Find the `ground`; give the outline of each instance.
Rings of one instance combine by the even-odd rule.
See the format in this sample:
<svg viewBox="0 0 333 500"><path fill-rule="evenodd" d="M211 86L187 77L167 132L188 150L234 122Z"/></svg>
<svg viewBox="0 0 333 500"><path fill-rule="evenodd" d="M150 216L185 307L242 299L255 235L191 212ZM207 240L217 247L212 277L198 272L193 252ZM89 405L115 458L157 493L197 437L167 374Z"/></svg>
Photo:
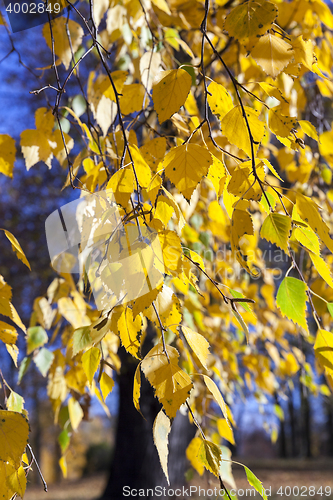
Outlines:
<svg viewBox="0 0 333 500"><path fill-rule="evenodd" d="M329 459L321 459L314 461L288 461L284 460L244 461L262 482L266 489L272 488L269 500L276 500L288 498L294 500L312 499L317 500L333 500L333 461ZM64 481L59 484L50 485L48 494L44 493L42 486L29 486L24 500L96 500L103 489L106 478L103 474L74 481ZM234 475L238 491L238 499L252 497L249 493L250 486L247 481L242 467L234 465ZM203 477L194 479L191 484L206 490L213 489L217 484L210 474ZM191 500L204 499L203 495L192 494ZM216 498L216 496L206 496L206 498ZM260 499L259 495L255 494L255 498Z"/></svg>

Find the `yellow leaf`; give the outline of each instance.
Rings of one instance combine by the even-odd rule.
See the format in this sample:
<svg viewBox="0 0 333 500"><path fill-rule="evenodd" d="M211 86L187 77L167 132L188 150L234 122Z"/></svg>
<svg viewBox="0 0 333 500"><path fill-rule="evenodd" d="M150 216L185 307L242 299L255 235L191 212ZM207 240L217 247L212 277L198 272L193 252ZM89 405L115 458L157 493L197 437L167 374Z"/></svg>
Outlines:
<svg viewBox="0 0 333 500"><path fill-rule="evenodd" d="M122 96L120 98L120 109L123 115L128 115L140 111L143 107L144 104L143 101L145 94L145 90L143 85L136 83L128 85L124 85L122 92Z"/></svg>
<svg viewBox="0 0 333 500"><path fill-rule="evenodd" d="M291 377L295 375L299 369L300 367L294 355L290 352L286 355L285 356L285 360L281 360L280 365L280 370L285 374L286 374Z"/></svg>
<svg viewBox="0 0 333 500"><path fill-rule="evenodd" d="M181 405L186 401L193 386L190 377L179 367L178 362L179 353L176 349L168 345L166 347L170 364L164 352L162 344L157 344L146 356L141 363L141 367L146 377L155 390L155 394L158 398L169 418L174 418Z"/></svg>
<svg viewBox="0 0 333 500"><path fill-rule="evenodd" d="M202 178L207 175L210 165L214 162L211 153L203 147L195 144L190 143L173 148L170 151L165 157L163 161L163 165L165 169L165 174L176 187L181 194L183 194L186 199L189 200L194 190Z"/></svg>
<svg viewBox="0 0 333 500"><path fill-rule="evenodd" d="M209 167L209 171L207 175L207 179L209 179L212 183L218 199L222 194L226 179L227 175L225 167L221 161L213 155L213 164Z"/></svg>
<svg viewBox="0 0 333 500"><path fill-rule="evenodd" d="M227 137L228 141L244 151L251 158L251 144L248 130L245 119L243 115L241 106L236 106L223 117L221 124L222 133ZM260 143L264 135L265 129L265 124L258 119L259 112L256 110L245 106L244 108L253 139L256 143ZM258 148L258 144L253 144L254 153L255 155Z"/></svg>
<svg viewBox="0 0 333 500"><path fill-rule="evenodd" d="M221 418L217 420L217 426L220 436L228 441L232 444L235 445L235 443L233 431L226 421L226 419L221 419Z"/></svg>
<svg viewBox="0 0 333 500"><path fill-rule="evenodd" d="M174 209L175 215L178 221L178 226L177 224L176 228L179 234L182 230L185 225L186 225L186 221L180 208L178 204L175 199L168 190L163 187L163 185L162 184L161 188L165 195L169 200Z"/></svg>
<svg viewBox="0 0 333 500"><path fill-rule="evenodd" d="M117 323L117 327L122 344L125 348L130 354L138 359L142 358L141 357L140 348L141 347L140 340L142 332L142 317L138 314L134 319L132 309L126 307L123 311Z"/></svg>
<svg viewBox="0 0 333 500"><path fill-rule="evenodd" d="M18 334L14 326L8 324L4 322L0 321L0 340L6 344L15 344Z"/></svg>
<svg viewBox="0 0 333 500"><path fill-rule="evenodd" d="M155 301L155 306L160 317L163 325L165 328L169 328L171 330L175 333L177 333L177 328L181 320L182 316L180 311L181 309L179 300L170 287L163 285L162 291L158 295ZM154 310L152 306L146 312L147 318L155 324L158 329L159 326L158 319Z"/></svg>
<svg viewBox="0 0 333 500"><path fill-rule="evenodd" d="M309 253L311 260L320 276L322 277L331 288L333 288L333 282L331 272L331 270L328 264L323 259L323 258L310 251Z"/></svg>
<svg viewBox="0 0 333 500"><path fill-rule="evenodd" d="M219 471L222 455L220 447L213 443L207 440L202 440L202 442L198 452L198 458L205 468L211 472L217 477L219 476Z"/></svg>
<svg viewBox="0 0 333 500"><path fill-rule="evenodd" d="M326 224L322 219L319 211L319 207L314 201L307 197L297 192L296 199L296 204L297 210L302 219L309 224L313 231L315 231L323 242L332 253L333 251L333 241L330 236L328 228Z"/></svg>
<svg viewBox="0 0 333 500"><path fill-rule="evenodd" d="M85 310L81 308L79 304L75 302L69 297L61 297L58 301L58 305L59 313L76 329L90 324L90 320L85 313Z"/></svg>
<svg viewBox="0 0 333 500"><path fill-rule="evenodd" d="M189 461L194 469L198 472L200 476L202 476L204 472L204 466L202 462L198 458L198 453L201 446L202 440L198 437L194 437L189 444L186 450L186 456Z"/></svg>
<svg viewBox="0 0 333 500"><path fill-rule="evenodd" d="M58 17L52 21L52 32L54 39L54 49L56 54L64 65L67 70L72 59L72 55L77 51L81 44L84 33L83 28L76 22L70 19L68 21L68 27L71 44L69 43L69 39L67 35L67 21L66 17ZM49 48L52 49L52 43L49 24L45 23L43 30L43 35Z"/></svg>
<svg viewBox="0 0 333 500"><path fill-rule="evenodd" d="M321 0L315 0L313 3L312 8L317 14L319 17L322 23L326 25L329 29L333 30L333 15L329 7L326 3Z"/></svg>
<svg viewBox="0 0 333 500"><path fill-rule="evenodd" d="M170 432L171 426L170 420L161 409L156 417L153 426L153 433L154 443L156 447L159 457L162 469L166 477L168 483L170 486L168 471L168 452L169 454L168 445L168 436Z"/></svg>
<svg viewBox="0 0 333 500"><path fill-rule="evenodd" d="M172 216L174 212L174 207L170 199L163 196L159 196L156 206L156 209L154 213L154 218L161 220L164 226L168 226L167 225Z"/></svg>
<svg viewBox="0 0 333 500"><path fill-rule="evenodd" d="M301 227L297 227L294 231L294 235L297 240L298 241L305 247L312 252L317 255L320 255L320 245L319 240L317 236L312 229L308 228ZM296 223L298 222L297 220Z"/></svg>
<svg viewBox="0 0 333 500"><path fill-rule="evenodd" d="M13 171L16 151L15 142L13 138L8 135L4 134L0 134L0 172L9 177L13 178Z"/></svg>
<svg viewBox="0 0 333 500"><path fill-rule="evenodd" d="M317 333L316 340L314 346L315 354L319 361L322 366L330 369L331 371L333 368L333 334L329 332L322 329L319 329Z"/></svg>
<svg viewBox="0 0 333 500"><path fill-rule="evenodd" d="M314 125L310 122L306 120L299 120L298 122L303 132L310 137L318 142L319 140L318 134L316 129Z"/></svg>
<svg viewBox="0 0 333 500"><path fill-rule="evenodd" d="M166 230L158 233L158 235L162 250L165 269L164 272L172 275L180 271L182 250L180 240L178 236L172 231Z"/></svg>
<svg viewBox="0 0 333 500"><path fill-rule="evenodd" d="M92 381L100 363L101 355L100 349L96 347L92 347L86 351L82 356L82 366L90 384L92 384Z"/></svg>
<svg viewBox="0 0 333 500"><path fill-rule="evenodd" d="M112 176L107 185L107 189L111 189L114 194L116 202L121 205L125 208L129 200L131 195L134 190L134 184L135 180L133 171L132 166L128 166L119 170Z"/></svg>
<svg viewBox="0 0 333 500"><path fill-rule="evenodd" d="M19 317L17 312L13 305L11 304L10 300L12 296L11 288L5 281L0 274L0 308L2 314L11 318L15 324L25 332L26 332L26 328Z"/></svg>
<svg viewBox="0 0 333 500"><path fill-rule="evenodd" d="M112 378L107 374L104 372L103 371L100 381L100 387L103 397L104 401L106 399L109 394L112 390L114 386L114 382Z"/></svg>
<svg viewBox="0 0 333 500"><path fill-rule="evenodd" d="M235 255L239 263L246 269L251 272L249 265L251 263L247 263L247 258L246 253L242 253L245 251L241 242L240 241L242 237L246 234L253 235L253 227L252 220L250 215L247 211L235 209L232 214L231 231L231 246L233 254Z"/></svg>
<svg viewBox="0 0 333 500"><path fill-rule="evenodd" d="M23 498L26 488L26 484L27 482L24 468L21 466L16 470L14 470L11 474L7 476L7 482L11 490L15 492L22 498Z"/></svg>
<svg viewBox="0 0 333 500"><path fill-rule="evenodd" d="M227 187L228 192L242 199L259 201L262 195L262 190L259 183L254 176L252 172L252 164L250 160L239 165L237 165L233 172ZM265 172L263 164L261 161L256 160L256 173L258 178L263 182L265 178Z"/></svg>
<svg viewBox="0 0 333 500"><path fill-rule="evenodd" d="M294 54L292 46L281 38L270 33L260 38L257 44L251 52L251 54L255 61L261 66L265 73L274 78L276 78L287 65L292 61Z"/></svg>
<svg viewBox="0 0 333 500"><path fill-rule="evenodd" d="M102 395L99 389L95 386L95 390L94 392L103 409L108 417L110 418L111 415L108 407L105 403L103 399Z"/></svg>
<svg viewBox="0 0 333 500"><path fill-rule="evenodd" d="M166 0L152 0L152 3L158 7L158 8L164 12L169 15L171 15L171 12L167 3Z"/></svg>
<svg viewBox="0 0 333 500"><path fill-rule="evenodd" d="M132 309L134 319L139 313L140 313L145 311L152 303L154 301L161 290L161 285L158 285L160 286L148 293L139 297L132 302Z"/></svg>
<svg viewBox="0 0 333 500"><path fill-rule="evenodd" d="M265 220L263 224L260 232L260 236L268 241L275 244L280 248L289 256L288 243L288 239L291 227L291 218L287 216L280 214L269 214Z"/></svg>
<svg viewBox="0 0 333 500"><path fill-rule="evenodd" d="M141 382L140 364L139 363L136 369L134 377L133 390L133 402L135 407L137 411L141 414L140 405L139 400L140 402Z"/></svg>
<svg viewBox="0 0 333 500"><path fill-rule="evenodd" d="M213 396L215 400L219 405L221 409L223 415L229 427L230 427L230 424L228 418L228 410L225 402L221 393L219 389L215 383L211 378L206 375L203 375L204 381L207 387Z"/></svg>
<svg viewBox="0 0 333 500"><path fill-rule="evenodd" d="M297 121L294 117L285 116L279 112L279 108L270 108L268 116L268 125L271 131L277 135L281 137L288 137L291 131L291 129L295 129L297 126Z"/></svg>
<svg viewBox="0 0 333 500"><path fill-rule="evenodd" d="M302 35L299 35L292 43L294 51L294 55L295 63L300 63L304 65L308 69L312 72L312 65L314 57L313 52L313 45L311 40L304 40Z"/></svg>
<svg viewBox="0 0 333 500"><path fill-rule="evenodd" d="M22 413L22 412L24 408L24 398L12 390L9 397L7 400L7 408L8 410L17 412Z"/></svg>
<svg viewBox="0 0 333 500"><path fill-rule="evenodd" d="M62 472L64 478L67 478L67 463L66 458L67 457L63 456L59 459L59 465Z"/></svg>
<svg viewBox="0 0 333 500"><path fill-rule="evenodd" d="M2 479L0 482L0 497L4 500L11 500L13 496L16 492L11 488L7 480L8 476L15 470L14 466L11 463L0 461L0 478Z"/></svg>
<svg viewBox="0 0 333 500"><path fill-rule="evenodd" d="M14 363L17 368L18 351L19 353L19 351L16 345L12 344L6 344L6 348Z"/></svg>
<svg viewBox="0 0 333 500"><path fill-rule="evenodd" d="M28 170L39 161L45 162L49 169L52 167L51 160L55 154L61 162L61 157L66 157L61 135L60 130L56 130L53 134L52 132L54 125L54 117L51 110L44 107L36 110L35 119L36 129L32 129L24 130L21 134L21 140L20 142L23 156L24 156L27 170ZM64 132L63 136L66 142L67 152L70 151L74 144L73 140Z"/></svg>
<svg viewBox="0 0 333 500"><path fill-rule="evenodd" d="M149 166L144 159L139 149L135 145L131 145L130 150L134 164L135 171L140 185L147 188L151 181L152 176L151 175L151 170Z"/></svg>
<svg viewBox="0 0 333 500"><path fill-rule="evenodd" d="M206 365L209 353L209 343L203 336L187 327L182 326L182 331L189 345L203 366L207 369L207 365Z"/></svg>
<svg viewBox="0 0 333 500"><path fill-rule="evenodd" d="M145 143L140 149L141 154L150 167L153 173L156 174L159 163L164 157L166 149L166 139L163 137L159 137Z"/></svg>
<svg viewBox="0 0 333 500"><path fill-rule="evenodd" d="M10 242L12 246L12 250L16 253L17 257L31 270L30 264L29 263L18 241L14 235L8 231L7 230L3 230L6 236Z"/></svg>
<svg viewBox="0 0 333 500"><path fill-rule="evenodd" d="M128 75L127 71L118 70L111 73L111 77L118 93L122 93L123 88ZM105 83L99 85L100 89L95 89L95 92L99 90L103 92L104 96L110 99L116 103L116 99L113 87L108 76L106 75L102 75L106 78L102 81Z"/></svg>
<svg viewBox="0 0 333 500"><path fill-rule="evenodd" d="M192 83L192 79L188 72L182 69L178 69L176 70L170 70L161 72L158 76L153 84L153 100L155 109L158 115L159 122L162 123L169 118L183 106L190 91Z"/></svg>
<svg viewBox="0 0 333 500"><path fill-rule="evenodd" d="M208 90L211 95L208 94L207 98L211 110L220 120L234 107L232 99L230 95L226 89L221 85L215 82L209 84Z"/></svg>
<svg viewBox="0 0 333 500"><path fill-rule="evenodd" d="M240 40L252 37L258 37L264 34L270 27L277 16L278 12L277 6L273 3L263 0L251 0L234 8L227 17L225 21L224 28L230 34L228 35Z"/></svg>
<svg viewBox="0 0 333 500"><path fill-rule="evenodd" d="M68 402L68 406L69 416L71 424L73 430L76 431L84 415L82 408L78 401L72 397L71 397Z"/></svg>
<svg viewBox="0 0 333 500"><path fill-rule="evenodd" d="M17 468L20 465L21 459L28 441L29 431L29 425L26 417L22 414L17 412L2 410L0 410L0 437L1 441L0 454L0 461L6 462L11 460Z"/></svg>

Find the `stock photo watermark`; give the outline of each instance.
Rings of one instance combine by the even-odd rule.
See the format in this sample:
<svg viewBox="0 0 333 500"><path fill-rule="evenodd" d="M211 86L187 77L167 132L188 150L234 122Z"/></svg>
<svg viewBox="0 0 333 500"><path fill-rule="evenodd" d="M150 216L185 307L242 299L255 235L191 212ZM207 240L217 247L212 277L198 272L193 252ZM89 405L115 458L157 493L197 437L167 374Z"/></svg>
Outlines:
<svg viewBox="0 0 333 500"><path fill-rule="evenodd" d="M147 294L163 283L165 269L161 245L156 231L144 225L139 225L139 220L133 213L121 217L111 189L87 195L65 205L50 215L46 220L45 226L47 243L52 267L60 273L78 274L88 278L97 309L101 310L120 303L124 304Z"/></svg>
<svg viewBox="0 0 333 500"><path fill-rule="evenodd" d="M66 14L70 7L66 0L45 0L47 1L39 0L4 0L6 14L7 14L10 26L13 33L20 32L47 23L63 14ZM73 2L74 6L78 0Z"/></svg>
<svg viewBox="0 0 333 500"><path fill-rule="evenodd" d="M189 486L182 486L184 487L174 489L160 486L156 486L155 488L139 489L132 488L128 486L123 486L123 497L147 497L151 498L152 496L159 497L172 498L177 497L181 498L200 497L206 499L216 499L220 498L227 499L228 497L227 491L218 487L210 488L205 488L198 486L193 485ZM229 495L232 497L256 497L262 496L253 488L241 489L233 489L228 490ZM263 489L267 497L271 496L271 487L267 489Z"/></svg>

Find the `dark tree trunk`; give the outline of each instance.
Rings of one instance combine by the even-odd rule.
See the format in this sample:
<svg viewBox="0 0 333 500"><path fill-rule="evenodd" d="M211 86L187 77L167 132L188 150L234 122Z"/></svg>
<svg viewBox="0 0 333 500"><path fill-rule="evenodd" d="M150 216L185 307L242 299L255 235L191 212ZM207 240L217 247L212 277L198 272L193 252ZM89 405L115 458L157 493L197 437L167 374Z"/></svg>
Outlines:
<svg viewBox="0 0 333 500"><path fill-rule="evenodd" d="M279 420L280 424L279 434L278 443L279 451L278 451L280 459L281 458L287 458L286 434L285 429L285 420ZM276 405L279 405L279 401L277 393L275 393L274 396L275 401Z"/></svg>
<svg viewBox="0 0 333 500"><path fill-rule="evenodd" d="M130 489L151 489L150 495L144 497L155 499L154 490L155 486L168 487L165 477L161 468L158 455L153 441L152 428L154 420L162 406L154 396L153 389L141 373L141 396L140 401L141 411L145 419L138 413L133 404L133 382L137 361L121 348L119 352L122 363L121 373L118 378L120 400L119 405L118 424L115 447L109 478L106 488L100 500L119 500L126 497L122 494ZM195 429L190 423L187 417L178 413L172 424L171 432L169 436L169 453L168 468L171 488L184 485L185 480L184 475L187 467L185 453L186 447L194 435ZM147 337L143 347L146 353L152 346L153 329L148 328ZM127 490L122 489L127 485Z"/></svg>
<svg viewBox="0 0 333 500"><path fill-rule="evenodd" d="M292 458L297 456L296 434L296 425L295 410L293 400L293 394L291 390L290 392L288 402L288 407L290 423L290 427L291 447L291 454Z"/></svg>
<svg viewBox="0 0 333 500"><path fill-rule="evenodd" d="M309 393L307 388L301 382L300 386L301 398L301 455L310 458L312 457L311 434L311 421L310 408Z"/></svg>
<svg viewBox="0 0 333 500"><path fill-rule="evenodd" d="M330 398L327 398L326 407L327 421L327 430L328 440L327 453L331 458L333 455L333 401L332 397L328 397Z"/></svg>

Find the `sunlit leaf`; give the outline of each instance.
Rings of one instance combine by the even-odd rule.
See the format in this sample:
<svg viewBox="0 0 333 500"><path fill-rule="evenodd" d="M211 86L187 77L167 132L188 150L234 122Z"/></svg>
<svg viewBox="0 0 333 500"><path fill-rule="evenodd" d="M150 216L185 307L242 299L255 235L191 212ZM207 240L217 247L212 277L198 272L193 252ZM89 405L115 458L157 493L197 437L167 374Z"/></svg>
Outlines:
<svg viewBox="0 0 333 500"><path fill-rule="evenodd" d="M306 320L306 306L307 296L306 294L307 286L303 281L287 276L282 282L279 288L276 299L277 304L280 309L282 314L303 328L308 331L307 321Z"/></svg>
<svg viewBox="0 0 333 500"><path fill-rule="evenodd" d="M170 484L169 480L168 469L168 455L169 451L168 446L168 437L171 429L171 425L170 420L165 414L161 409L156 417L153 426L153 433L154 443L158 452L159 457L162 468L167 480L168 484Z"/></svg>
<svg viewBox="0 0 333 500"><path fill-rule="evenodd" d="M194 144L186 144L172 149L165 157L163 161L163 165L165 169L165 174L183 195L189 200L194 190L200 181L208 172L210 165L214 162L211 153L206 149L201 146Z"/></svg>
<svg viewBox="0 0 333 500"><path fill-rule="evenodd" d="M192 80L190 75L183 69L179 69L175 70L170 70L161 72L156 79L153 85L153 99L156 111L158 115L159 121L161 123L170 118L185 102L191 88Z"/></svg>

